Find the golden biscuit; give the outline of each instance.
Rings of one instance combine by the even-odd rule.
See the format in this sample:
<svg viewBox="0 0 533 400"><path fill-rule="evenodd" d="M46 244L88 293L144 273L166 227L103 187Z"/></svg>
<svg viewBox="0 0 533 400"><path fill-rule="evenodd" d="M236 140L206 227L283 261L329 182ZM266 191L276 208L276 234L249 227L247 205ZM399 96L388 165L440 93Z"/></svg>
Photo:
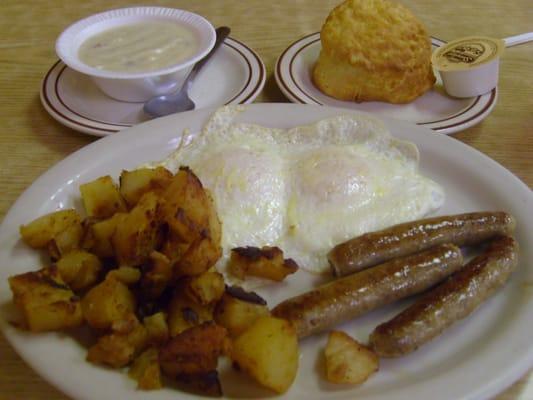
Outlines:
<svg viewBox="0 0 533 400"><path fill-rule="evenodd" d="M431 65L431 42L424 26L409 10L402 5L384 0L346 0L329 14L321 30L322 49L318 60L313 70L313 82L324 93L338 99L360 102L365 101L384 101L392 103L406 103L415 99L433 86L435 79Z"/></svg>

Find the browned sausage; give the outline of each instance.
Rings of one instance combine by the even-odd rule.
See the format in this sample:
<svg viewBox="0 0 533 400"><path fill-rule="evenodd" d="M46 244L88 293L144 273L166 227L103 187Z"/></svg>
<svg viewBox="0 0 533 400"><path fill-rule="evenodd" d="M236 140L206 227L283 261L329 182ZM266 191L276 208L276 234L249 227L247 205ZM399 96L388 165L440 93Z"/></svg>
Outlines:
<svg viewBox="0 0 533 400"><path fill-rule="evenodd" d="M445 244L411 256L400 258L328 283L308 292L284 301L275 307L272 312L274 316L287 319L293 323L300 338L316 333L343 321L351 319L376 308L396 301L402 298L421 292L434 285L460 268L462 264L462 256L459 248L453 245Z"/></svg>
<svg viewBox="0 0 533 400"><path fill-rule="evenodd" d="M420 346L438 335L446 328L458 320L464 318L474 311L479 305L505 283L515 268L517 263L518 246L514 239L507 237L501 237L493 240L485 253L475 258L464 267L426 295L391 320L378 326L370 336L370 343L377 354L383 357L396 357L412 352Z"/></svg>
<svg viewBox="0 0 533 400"><path fill-rule="evenodd" d="M504 212L478 212L449 216L443 216L419 220L398 225L379 231L365 234L338 245L329 252L328 258L333 275L340 277L384 262L394 258L409 255L443 243L452 243L458 246L477 244L498 235L509 235L514 231L515 221L512 216Z"/></svg>

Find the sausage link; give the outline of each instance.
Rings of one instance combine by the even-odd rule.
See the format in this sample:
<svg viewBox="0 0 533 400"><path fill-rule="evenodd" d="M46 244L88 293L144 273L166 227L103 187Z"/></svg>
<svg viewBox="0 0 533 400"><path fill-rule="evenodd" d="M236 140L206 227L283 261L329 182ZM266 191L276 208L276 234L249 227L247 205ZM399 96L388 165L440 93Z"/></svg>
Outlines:
<svg viewBox="0 0 533 400"><path fill-rule="evenodd" d="M343 278L328 283L308 292L284 301L271 310L274 316L286 319L292 322L300 338L313 334L326 329L335 324L351 319L376 308L396 301L402 298L419 293L436 284L460 268L463 261L460 250L456 245L445 244L414 255L397 259Z"/></svg>
<svg viewBox="0 0 533 400"><path fill-rule="evenodd" d="M478 212L447 216L443 216L419 220L401 224L379 231L367 233L336 246L327 254L333 276L341 277L397 257L401 257L421 251L439 244L452 243L458 246L477 244L499 235L509 235L514 231L515 225L514 217L504 212Z"/></svg>
<svg viewBox="0 0 533 400"><path fill-rule="evenodd" d="M446 328L456 321L466 317L470 314L484 301L506 282L517 265L518 246L515 240L509 237L501 237L493 240L485 253L477 257L429 293L392 319L378 326L370 336L370 345L381 357L397 357L411 352L438 335Z"/></svg>

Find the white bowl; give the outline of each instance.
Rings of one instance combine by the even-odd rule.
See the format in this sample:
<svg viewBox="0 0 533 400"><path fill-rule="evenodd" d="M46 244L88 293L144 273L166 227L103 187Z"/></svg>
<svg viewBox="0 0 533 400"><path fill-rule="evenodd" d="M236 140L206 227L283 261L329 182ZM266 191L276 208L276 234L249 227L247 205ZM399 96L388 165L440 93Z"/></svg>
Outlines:
<svg viewBox="0 0 533 400"><path fill-rule="evenodd" d="M71 68L81 73L91 76L96 85L107 95L118 100L130 102L143 102L156 95L167 94L177 90L194 64L206 55L214 46L216 35L213 26L202 16L183 10L159 7L133 7L113 10L93 15L77 22L68 27L59 37L56 42L56 53L63 62ZM134 23L155 21L174 21L191 28L196 34L199 43L197 51L191 56L175 64L165 68L143 72L124 72L103 70L88 65L81 61L78 55L79 48L86 39L109 29Z"/></svg>

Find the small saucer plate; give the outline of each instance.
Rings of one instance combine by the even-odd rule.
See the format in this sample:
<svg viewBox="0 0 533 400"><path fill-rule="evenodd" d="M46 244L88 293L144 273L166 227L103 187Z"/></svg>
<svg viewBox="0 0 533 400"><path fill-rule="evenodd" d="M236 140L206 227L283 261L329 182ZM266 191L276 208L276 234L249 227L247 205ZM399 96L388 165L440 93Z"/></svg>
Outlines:
<svg viewBox="0 0 533 400"><path fill-rule="evenodd" d="M50 69L43 80L40 92L41 102L48 113L60 123L75 130L95 136L106 136L146 121L150 119L143 111L143 103L131 103L118 101L107 96L100 91L89 77L73 70L59 60ZM262 61L254 51L243 43L228 37L218 51L200 73L193 84L190 94L198 109L231 104L247 104L252 102L261 91L265 83L266 70Z"/></svg>
<svg viewBox="0 0 533 400"><path fill-rule="evenodd" d="M438 132L448 134L459 132L480 122L489 115L497 101L498 94L497 87L488 93L476 97L461 99L448 96L444 91L441 80L436 72L437 82L434 88L409 104L392 104L381 102L367 102L359 103L337 100L322 93L312 82L312 68L318 57L321 49L320 33L316 32L300 39L290 45L278 58L275 69L275 75L276 81L281 90L290 101L297 103L332 106L368 112L384 117L394 118L404 120L421 125ZM432 37L432 45L434 49L443 45L445 41Z"/></svg>

